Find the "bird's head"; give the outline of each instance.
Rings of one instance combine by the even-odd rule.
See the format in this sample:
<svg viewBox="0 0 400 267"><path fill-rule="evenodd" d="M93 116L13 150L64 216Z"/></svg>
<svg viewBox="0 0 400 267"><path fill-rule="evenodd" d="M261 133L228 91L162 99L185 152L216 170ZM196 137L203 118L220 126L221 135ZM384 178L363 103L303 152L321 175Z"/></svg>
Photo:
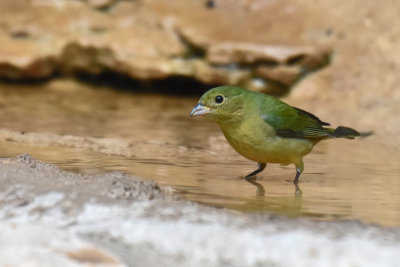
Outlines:
<svg viewBox="0 0 400 267"><path fill-rule="evenodd" d="M243 108L245 95L248 91L239 87L227 86L220 86L212 89L203 94L200 99L197 105L195 106L190 114L192 116L201 116L205 115L213 121L220 123L231 120L237 118L241 115Z"/></svg>

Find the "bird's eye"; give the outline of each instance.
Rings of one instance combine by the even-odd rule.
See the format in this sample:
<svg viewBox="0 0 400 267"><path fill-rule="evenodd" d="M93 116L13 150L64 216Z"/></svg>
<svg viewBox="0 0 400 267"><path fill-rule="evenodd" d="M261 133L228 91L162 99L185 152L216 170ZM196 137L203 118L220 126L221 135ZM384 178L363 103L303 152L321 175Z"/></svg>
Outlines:
<svg viewBox="0 0 400 267"><path fill-rule="evenodd" d="M218 104L222 103L224 101L224 97L221 95L217 95L215 98L215 102Z"/></svg>

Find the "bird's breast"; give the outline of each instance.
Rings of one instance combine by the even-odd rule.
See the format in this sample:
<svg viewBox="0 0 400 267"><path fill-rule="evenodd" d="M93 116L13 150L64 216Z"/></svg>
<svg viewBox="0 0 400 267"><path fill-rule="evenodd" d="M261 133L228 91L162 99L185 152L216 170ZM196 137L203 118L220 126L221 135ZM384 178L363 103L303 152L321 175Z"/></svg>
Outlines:
<svg viewBox="0 0 400 267"><path fill-rule="evenodd" d="M251 160L258 162L265 162L287 164L296 162L311 151L313 145L310 141L305 139L283 138L277 136L273 127L266 123L261 119L253 118L237 124L227 125L220 125L221 128L229 144L241 155Z"/></svg>

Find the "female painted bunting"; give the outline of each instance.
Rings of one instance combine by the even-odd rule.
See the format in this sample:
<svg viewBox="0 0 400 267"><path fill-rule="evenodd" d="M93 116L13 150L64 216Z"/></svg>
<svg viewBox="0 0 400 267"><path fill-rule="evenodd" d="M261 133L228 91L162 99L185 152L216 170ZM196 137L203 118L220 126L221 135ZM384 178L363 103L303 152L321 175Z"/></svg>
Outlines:
<svg viewBox="0 0 400 267"><path fill-rule="evenodd" d="M265 169L267 163L279 163L284 166L293 163L296 167L296 175L293 183L298 185L299 177L304 168L302 158L312 150L313 146L322 140L341 137L351 139L360 135L356 130L346 127L340 126L335 129L323 127L331 124L322 121L314 115L306 111L289 105L271 96L262 93L246 90L239 87L227 86L222 86L211 89L204 94L191 112L191 116L199 116L204 115L218 124L230 145L241 155L248 159L258 162L258 168L245 177L248 182L257 174Z"/></svg>

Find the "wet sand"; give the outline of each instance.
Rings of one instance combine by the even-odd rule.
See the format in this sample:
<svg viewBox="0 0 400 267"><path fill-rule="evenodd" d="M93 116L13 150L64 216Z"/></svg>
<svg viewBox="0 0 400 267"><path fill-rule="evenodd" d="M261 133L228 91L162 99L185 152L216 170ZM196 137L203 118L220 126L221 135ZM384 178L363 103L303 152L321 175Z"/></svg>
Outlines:
<svg viewBox="0 0 400 267"><path fill-rule="evenodd" d="M0 161L0 234L1 264L5 266L22 266L28 262L32 266L123 266L318 266L393 266L397 261L400 244L400 232L398 228L383 228L354 221L320 222L303 219L290 219L269 214L247 213L208 207L184 200L171 194L169 188L161 187L150 181L142 181L134 177L120 173L110 173L99 175L84 175L67 172L49 164L45 164L26 155Z"/></svg>

